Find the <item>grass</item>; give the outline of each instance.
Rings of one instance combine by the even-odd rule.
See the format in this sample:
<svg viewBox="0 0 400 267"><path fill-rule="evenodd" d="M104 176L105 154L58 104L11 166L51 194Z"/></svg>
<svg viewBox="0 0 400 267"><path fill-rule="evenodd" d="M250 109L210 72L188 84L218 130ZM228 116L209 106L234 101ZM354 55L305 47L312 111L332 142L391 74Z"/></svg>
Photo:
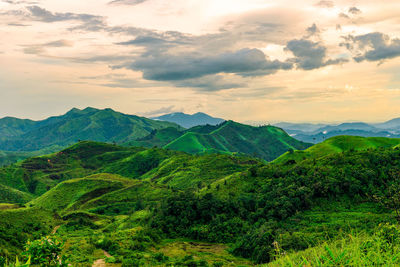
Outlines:
<svg viewBox="0 0 400 267"><path fill-rule="evenodd" d="M344 152L352 150L363 150L381 148L388 148L398 146L400 145L400 139L393 138L373 137L344 136L343 136L336 136L329 139L321 143L315 145L305 150L301 151L287 152L276 159L273 162L278 164L287 162L291 160L298 162L308 159L314 159L329 155L333 153L337 153Z"/></svg>
<svg viewBox="0 0 400 267"><path fill-rule="evenodd" d="M400 246L398 242L394 243L389 242L379 235L380 234L369 235L361 233L362 234L349 234L345 237L339 240L331 242L327 242L316 247L310 248L303 251L285 254L280 250L276 260L264 266L268 267L281 266L368 266L398 266L400 263Z"/></svg>
<svg viewBox="0 0 400 267"><path fill-rule="evenodd" d="M237 152L256 156L269 161L274 159L290 149L304 149L310 146L308 144L298 141L285 133L282 129L271 126L255 127L238 123L231 121L227 121L218 126L214 127L206 126L204 131L199 127L194 128L193 130L189 129L186 133L176 139L164 147L173 150L184 151L192 154L207 153L232 153Z"/></svg>
<svg viewBox="0 0 400 267"><path fill-rule="evenodd" d="M128 184L130 181L126 179L123 179L118 176L109 174L97 174L84 178L68 180L59 184L51 190L30 202L26 205L48 210L55 210L60 212L64 210L75 210L88 201L107 193L123 188L124 184Z"/></svg>

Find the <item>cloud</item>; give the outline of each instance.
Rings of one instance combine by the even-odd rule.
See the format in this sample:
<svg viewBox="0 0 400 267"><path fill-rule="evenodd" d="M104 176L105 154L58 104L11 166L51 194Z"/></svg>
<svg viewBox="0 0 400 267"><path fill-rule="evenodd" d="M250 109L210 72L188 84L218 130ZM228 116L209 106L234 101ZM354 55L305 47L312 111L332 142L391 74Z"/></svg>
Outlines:
<svg viewBox="0 0 400 267"><path fill-rule="evenodd" d="M344 37L345 42L341 43L341 46L344 46L354 54L354 59L356 62L367 61L380 61L393 58L400 56L400 39L396 38L391 39L388 35L379 32L375 32L362 35L355 36L351 35Z"/></svg>
<svg viewBox="0 0 400 267"><path fill-rule="evenodd" d="M199 78L176 81L175 84L178 87L185 87L196 88L200 91L206 91L210 92L236 88L242 88L248 86L243 82L237 82L233 81L233 77L229 77L229 79L225 79L222 75L210 75Z"/></svg>
<svg viewBox="0 0 400 267"><path fill-rule="evenodd" d="M307 37L312 37L310 36L318 35L320 34L320 30L315 23L314 24L306 29L307 35Z"/></svg>
<svg viewBox="0 0 400 267"><path fill-rule="evenodd" d="M24 50L23 50L25 54L37 54L35 55L41 54L45 52L46 48L53 47L58 47L56 48L63 47L71 47L75 44L71 41L67 40L57 40L55 41L49 42L41 44L37 44L25 46Z"/></svg>
<svg viewBox="0 0 400 267"><path fill-rule="evenodd" d="M40 2L38 1L23 1L7 0L2 0L2 2L3 2L14 5L27 4L32 5L37 4Z"/></svg>
<svg viewBox="0 0 400 267"><path fill-rule="evenodd" d="M107 4L114 5L137 5L147 1L148 0L115 0L110 2Z"/></svg>
<svg viewBox="0 0 400 267"><path fill-rule="evenodd" d="M10 26L19 27L23 27L32 26L30 25L18 23L9 23L6 25Z"/></svg>
<svg viewBox="0 0 400 267"><path fill-rule="evenodd" d="M67 12L66 13L54 12L49 11L36 5L31 5L22 10L12 10L0 13L0 15L12 15L18 17L22 20L37 21L49 23L68 21L76 21L81 22L81 25L71 27L70 30L79 30L94 31L105 30L107 26L105 21L105 17L88 14L83 14Z"/></svg>
<svg viewBox="0 0 400 267"><path fill-rule="evenodd" d="M349 7L348 13L355 15L361 14L362 13L361 10L356 7L351 7L350 9Z"/></svg>
<svg viewBox="0 0 400 267"><path fill-rule="evenodd" d="M131 64L124 66L129 69L142 71L144 79L160 81L176 81L202 77L208 75L223 73L232 73L247 76L272 74L281 69L290 69L292 65L286 62L281 62L277 60L272 61L266 58L265 54L261 51L257 49L250 49L246 48L233 52L228 52L216 55L199 55L195 53L174 55L170 54L152 54L140 57Z"/></svg>
<svg viewBox="0 0 400 267"><path fill-rule="evenodd" d="M140 113L138 113L139 115L144 116L150 117L154 117L166 114L178 112L183 112L183 109L178 109L173 105L170 106L162 107L158 109L146 112Z"/></svg>
<svg viewBox="0 0 400 267"><path fill-rule="evenodd" d="M324 8L332 8L334 7L334 3L333 1L323 0L319 2L314 5L316 6Z"/></svg>
<svg viewBox="0 0 400 267"><path fill-rule="evenodd" d="M296 64L297 68L305 70L310 70L320 68L329 65L338 64L343 63L348 61L345 59L327 59L326 52L327 48L319 42L314 42L309 40L303 39L296 39L288 42L285 50L292 52L295 57L291 61Z"/></svg>

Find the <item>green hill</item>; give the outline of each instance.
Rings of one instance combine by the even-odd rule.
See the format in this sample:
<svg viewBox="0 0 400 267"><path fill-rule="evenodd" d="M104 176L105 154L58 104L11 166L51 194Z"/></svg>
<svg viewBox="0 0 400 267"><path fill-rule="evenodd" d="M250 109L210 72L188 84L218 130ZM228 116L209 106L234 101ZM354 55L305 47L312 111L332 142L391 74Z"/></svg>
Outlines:
<svg viewBox="0 0 400 267"><path fill-rule="evenodd" d="M328 139L321 143L312 146L305 150L301 151L291 151L284 154L275 160L274 159L274 163L284 163L290 161L293 163L293 160L297 162L308 159L314 159L329 155L333 153L337 153L344 152L352 150L363 150L381 148L389 148L397 146L400 144L400 139L394 138L372 137L344 136L337 136Z"/></svg>
<svg viewBox="0 0 400 267"><path fill-rule="evenodd" d="M29 201L33 198L33 196L29 194L4 185L0 185L0 203L25 203Z"/></svg>
<svg viewBox="0 0 400 267"><path fill-rule="evenodd" d="M165 146L165 148L186 152L194 154L199 153L211 153L216 152L229 154L236 152L251 155L270 161L282 154L291 149L305 149L311 145L298 141L288 135L281 129L271 126L255 127L238 123L232 121L228 121L215 127L206 127L204 132L201 127L196 127L193 132L190 129L183 135Z"/></svg>
<svg viewBox="0 0 400 267"><path fill-rule="evenodd" d="M74 109L63 115L36 122L21 120L13 118L5 118L0 121L1 131L6 133L0 139L0 150L11 151L33 151L52 146L59 146L64 147L72 144L80 140L87 140L122 143L146 136L154 130L170 127L181 128L180 126L169 122L156 121L141 117L119 113L109 109L105 109L101 110L93 108L87 108L82 110ZM13 123L8 123L11 119Z"/></svg>
<svg viewBox="0 0 400 267"><path fill-rule="evenodd" d="M150 134L142 138L139 138L134 141L131 141L124 144L124 145L129 146L140 146L150 148L155 146L162 147L171 142L182 135L185 132L173 127L169 127L161 129L152 131Z"/></svg>
<svg viewBox="0 0 400 267"><path fill-rule="evenodd" d="M363 266L378 265L377 258L384 259L381 264L400 265L400 258L393 256L400 246L400 229L394 208L380 200L391 199L392 189L399 188L400 152L393 139L356 139L344 137L320 145L321 156L316 161L304 160L290 164L268 163L246 156L219 154L192 154L160 148L123 147L106 143L83 141L54 154L32 158L0 169L0 196L5 196L4 191L16 195L17 200L2 198L0 208L0 255L12 260L18 254L21 258L26 241L42 238L60 240L65 245L61 253L72 266L91 266L95 260L107 258L107 262L125 266L252 266L258 263L269 263L274 266L306 264L328 266L347 265L342 259L359 259ZM233 129L226 126L212 131L205 135L221 134L237 136ZM271 131L275 136L279 134L279 128L259 127L264 131ZM26 203L25 207L9 203Z"/></svg>

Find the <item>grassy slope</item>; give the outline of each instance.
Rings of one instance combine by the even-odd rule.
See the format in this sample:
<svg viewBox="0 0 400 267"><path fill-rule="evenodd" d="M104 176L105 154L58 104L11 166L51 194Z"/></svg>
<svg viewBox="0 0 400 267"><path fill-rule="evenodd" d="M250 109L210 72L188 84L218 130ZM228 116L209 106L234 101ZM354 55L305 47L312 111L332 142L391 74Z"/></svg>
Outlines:
<svg viewBox="0 0 400 267"><path fill-rule="evenodd" d="M165 148L192 153L210 153L214 152L225 153L229 153L238 152L256 156L271 161L289 149L304 149L308 147L308 144L293 139L282 130L273 126L256 127L245 125L231 121L227 121L210 132L198 130L196 131L190 131L165 146Z"/></svg>
<svg viewBox="0 0 400 267"><path fill-rule="evenodd" d="M306 150L300 151L288 152L284 154L275 160L274 159L274 163L284 163L290 160L294 160L297 162L307 159L314 159L328 155L334 153L338 153L353 150L363 150L381 148L385 148L398 146L400 143L400 139L377 137L369 137L347 136L336 136L338 137L333 137L321 143L314 145Z"/></svg>
<svg viewBox="0 0 400 267"><path fill-rule="evenodd" d="M124 143L124 145L129 146L140 146L150 148L155 146L162 147L167 144L171 142L182 135L184 132L179 130L179 129L172 127L168 127L163 129L155 130L147 136L142 138L137 139L137 140Z"/></svg>
<svg viewBox="0 0 400 267"><path fill-rule="evenodd" d="M33 196L27 193L19 191L19 190L6 186L0 184L0 203L25 203L29 201L33 198Z"/></svg>

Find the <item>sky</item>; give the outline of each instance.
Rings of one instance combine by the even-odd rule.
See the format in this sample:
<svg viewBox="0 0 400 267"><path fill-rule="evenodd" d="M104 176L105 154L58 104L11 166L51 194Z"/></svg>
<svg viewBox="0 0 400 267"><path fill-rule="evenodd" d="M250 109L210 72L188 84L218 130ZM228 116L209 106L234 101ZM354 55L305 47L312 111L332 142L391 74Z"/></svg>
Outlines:
<svg viewBox="0 0 400 267"><path fill-rule="evenodd" d="M242 122L249 121L272 122L284 121L295 122L333 122L356 121L375 122L388 120L400 116L400 2L396 0L375 1L371 0L316 0L312 1L274 0L87 0L0 0L0 117L9 116L36 119L62 114L74 107L110 108L125 113L151 117L173 112L204 112L215 116Z"/></svg>

